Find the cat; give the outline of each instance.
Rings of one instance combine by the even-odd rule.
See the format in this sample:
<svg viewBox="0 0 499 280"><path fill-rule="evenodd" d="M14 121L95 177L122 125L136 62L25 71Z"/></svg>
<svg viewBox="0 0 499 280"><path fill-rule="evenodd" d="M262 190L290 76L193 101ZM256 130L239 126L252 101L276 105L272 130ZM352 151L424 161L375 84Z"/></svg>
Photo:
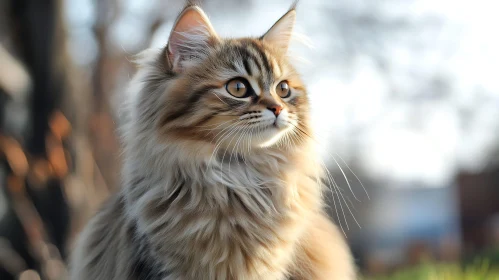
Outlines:
<svg viewBox="0 0 499 280"><path fill-rule="evenodd" d="M123 122L121 129L124 145L123 188L107 202L80 234L72 255L70 267L72 280L119 280L153 279L170 280L229 279L303 279L348 280L356 278L356 271L350 251L342 235L323 210L322 186L320 180L322 173L311 136L307 91L298 74L289 61L288 50L297 10L293 7L261 37L230 39L219 37L200 6L189 4L178 16L165 49L144 51L137 58L138 69L125 95L120 115Z"/></svg>

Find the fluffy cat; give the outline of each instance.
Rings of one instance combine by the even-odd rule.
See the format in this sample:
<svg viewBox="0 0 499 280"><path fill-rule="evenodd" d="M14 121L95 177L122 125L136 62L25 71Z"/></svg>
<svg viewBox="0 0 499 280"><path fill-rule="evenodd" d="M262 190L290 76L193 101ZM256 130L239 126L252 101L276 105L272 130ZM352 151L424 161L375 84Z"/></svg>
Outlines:
<svg viewBox="0 0 499 280"><path fill-rule="evenodd" d="M355 271L351 255L342 235L323 211L322 188L320 183L321 171L310 136L309 105L306 90L298 74L288 60L287 51L296 15L295 8L291 9L260 38L225 39L218 36L204 13L198 6L189 5L179 15L166 47L160 51L147 50L138 58L138 71L132 81L122 109L124 153L125 157L122 175L123 189L108 201L81 233L72 257L71 280L120 280L151 279L175 280L224 279L296 279L355 280Z"/></svg>

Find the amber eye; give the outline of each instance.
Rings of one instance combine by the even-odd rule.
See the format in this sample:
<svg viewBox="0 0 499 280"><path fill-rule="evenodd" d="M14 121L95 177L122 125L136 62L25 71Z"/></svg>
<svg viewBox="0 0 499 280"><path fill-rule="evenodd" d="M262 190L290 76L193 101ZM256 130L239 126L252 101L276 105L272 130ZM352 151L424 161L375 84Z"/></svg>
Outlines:
<svg viewBox="0 0 499 280"><path fill-rule="evenodd" d="M277 85L276 90L277 94L282 98L284 98L289 97L291 92L288 84L286 81L282 81Z"/></svg>
<svg viewBox="0 0 499 280"><path fill-rule="evenodd" d="M245 80L238 78L237 78L230 81L226 84L226 88L227 92L231 94L233 96L239 98L247 97L247 94L249 91L247 84L249 84Z"/></svg>

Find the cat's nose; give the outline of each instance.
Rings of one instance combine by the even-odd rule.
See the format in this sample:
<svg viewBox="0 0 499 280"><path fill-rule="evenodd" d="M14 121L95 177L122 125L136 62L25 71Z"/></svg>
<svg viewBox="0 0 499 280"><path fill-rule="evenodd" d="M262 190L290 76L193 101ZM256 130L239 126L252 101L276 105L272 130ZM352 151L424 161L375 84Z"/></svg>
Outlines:
<svg viewBox="0 0 499 280"><path fill-rule="evenodd" d="M273 112L276 117L278 117L281 112L283 108L283 106L279 104L273 104L269 106L268 105L267 109Z"/></svg>

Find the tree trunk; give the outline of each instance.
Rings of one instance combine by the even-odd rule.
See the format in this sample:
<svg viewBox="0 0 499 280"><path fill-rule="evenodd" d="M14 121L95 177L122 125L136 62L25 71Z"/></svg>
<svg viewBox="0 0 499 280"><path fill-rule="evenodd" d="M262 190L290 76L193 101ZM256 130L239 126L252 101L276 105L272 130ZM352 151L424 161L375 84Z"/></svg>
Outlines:
<svg viewBox="0 0 499 280"><path fill-rule="evenodd" d="M6 51L0 59L0 67L4 67L0 73L4 78L0 78L1 111L0 150L2 158L0 169L1 195L6 202L6 211L0 218L0 245L11 249L9 258L5 249L0 254L0 279L15 279L24 269L33 269L39 272L43 279L60 279L64 273L65 244L69 227L69 208L63 192L63 181L69 170L70 157L68 135L70 127L61 110L62 98L67 94L67 62L64 43L65 39L61 17L61 3L57 0L2 0L1 5L0 18L4 18L6 27L0 35L0 42L4 42ZM25 72L26 79L20 79L7 68L3 62L8 60ZM46 270L49 261L57 263L60 269ZM21 260L9 263L9 259Z"/></svg>

